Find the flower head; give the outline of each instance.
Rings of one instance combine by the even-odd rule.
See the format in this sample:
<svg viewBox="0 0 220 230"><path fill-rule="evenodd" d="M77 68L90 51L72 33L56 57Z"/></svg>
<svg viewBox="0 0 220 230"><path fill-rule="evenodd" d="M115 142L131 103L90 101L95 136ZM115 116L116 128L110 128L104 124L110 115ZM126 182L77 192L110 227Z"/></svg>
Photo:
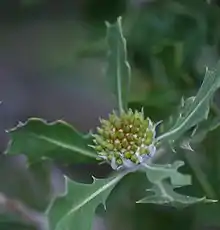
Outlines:
<svg viewBox="0 0 220 230"><path fill-rule="evenodd" d="M108 120L100 119L101 126L97 128L97 134L94 134L94 139L93 141L95 145L91 146L96 150L99 159L102 159L110 164L113 169L117 170L123 168L131 168L135 166L146 162L146 160L153 156L156 151L155 142L155 126L149 118L144 118L143 110L142 112L135 111L133 113L131 109L126 113L124 112L120 115L118 115L114 112L110 115Z"/></svg>

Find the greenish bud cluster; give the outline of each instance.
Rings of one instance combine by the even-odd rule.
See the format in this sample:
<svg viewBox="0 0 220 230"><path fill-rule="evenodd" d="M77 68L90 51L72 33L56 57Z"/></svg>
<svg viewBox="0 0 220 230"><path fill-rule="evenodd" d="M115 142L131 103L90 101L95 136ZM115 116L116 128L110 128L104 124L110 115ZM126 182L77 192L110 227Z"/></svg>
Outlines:
<svg viewBox="0 0 220 230"><path fill-rule="evenodd" d="M109 115L109 120L100 119L101 126L97 128L97 134L94 134L94 141L93 139L95 145L91 146L95 149L98 155L98 159L102 159L110 163L113 169L130 168L136 165L144 162L155 153L156 149L155 144L155 127L149 118L145 119L143 112L133 111L130 108L127 113L123 112L119 117L115 112Z"/></svg>

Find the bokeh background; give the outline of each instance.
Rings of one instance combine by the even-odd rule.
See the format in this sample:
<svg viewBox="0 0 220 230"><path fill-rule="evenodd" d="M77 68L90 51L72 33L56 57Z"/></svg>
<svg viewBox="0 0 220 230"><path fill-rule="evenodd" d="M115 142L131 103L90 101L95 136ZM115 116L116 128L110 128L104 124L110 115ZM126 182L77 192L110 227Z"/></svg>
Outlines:
<svg viewBox="0 0 220 230"><path fill-rule="evenodd" d="M202 82L206 66L213 67L219 58L220 44L220 1L216 0L74 0L0 0L0 99L2 103L0 107L0 149L3 154L9 139L5 131L13 127L20 121L24 121L30 117L40 117L50 121L62 118L84 133L95 128L100 117L105 117L115 107L115 100L105 78L106 57L105 28L105 21L114 22L119 15L123 16L123 28L127 43L129 61L132 68L132 83L130 99L130 107L139 109L144 105L145 112L155 121L167 119L179 104L182 96L187 97L195 94ZM153 205L135 205L135 200L142 195L146 187L144 174L128 175L116 188L108 202L108 209L105 213L100 207L99 214L94 223L94 230L108 230L177 229L219 229L220 224L218 219L220 211L219 206L192 207L181 210ZM21 158L6 158L2 156L0 160L0 191L11 198L15 198L23 202L32 208L40 211L48 198L48 186L42 182L43 178L34 172L28 172L25 168L25 160ZM210 133L198 148L198 152L205 168L208 177L217 192L218 197L220 193L219 148L220 129ZM66 170L75 178L88 180L88 175L98 170L101 175L108 173L108 168L102 167L98 169L92 165L78 165ZM52 185L56 191L62 187L59 172L54 169ZM0 229L32 229L21 225L9 226L6 222ZM216 94L215 103L211 106L215 114L220 114L218 107L220 97ZM199 185L192 191L197 195L203 195Z"/></svg>

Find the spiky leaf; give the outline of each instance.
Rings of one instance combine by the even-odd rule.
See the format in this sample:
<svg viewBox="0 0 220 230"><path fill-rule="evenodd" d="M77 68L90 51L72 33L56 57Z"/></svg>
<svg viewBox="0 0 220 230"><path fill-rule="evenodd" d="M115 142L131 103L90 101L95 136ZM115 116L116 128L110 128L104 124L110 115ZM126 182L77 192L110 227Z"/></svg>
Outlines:
<svg viewBox="0 0 220 230"><path fill-rule="evenodd" d="M108 61L107 76L109 79L111 83L113 91L116 95L117 99L118 108L120 112L127 109L127 105L129 89L130 85L130 68L128 63L127 60L126 41L123 35L122 30L122 21L121 17L119 17L116 22L117 23L113 24L106 23L107 29L107 42L109 47L108 52Z"/></svg>
<svg viewBox="0 0 220 230"><path fill-rule="evenodd" d="M191 205L204 202L210 202L205 197L199 198L188 196L177 193L171 185L166 182L161 182L161 183L153 185L152 188L147 190L149 192L154 193L153 195L149 195L142 199L137 202L138 203L151 203L163 205L169 205L177 208L181 207L182 208Z"/></svg>
<svg viewBox="0 0 220 230"><path fill-rule="evenodd" d="M191 142L195 143L199 143L203 141L209 132L214 130L219 127L220 123L220 118L218 117L211 117L197 125L193 132L191 136Z"/></svg>
<svg viewBox="0 0 220 230"><path fill-rule="evenodd" d="M187 195L182 195L174 191L174 189L191 184L191 179L189 175L184 175L178 172L178 168L184 165L184 161L177 161L170 165L171 164L165 165L146 165L146 174L149 181L153 184L152 188L146 190L151 193L154 193L138 201L137 203L151 203L169 205L177 207L182 207L190 205L195 203L202 202L206 202L210 201L204 197L200 198L185 196ZM165 180L170 179L170 184ZM215 202L211 200L210 202Z"/></svg>
<svg viewBox="0 0 220 230"><path fill-rule="evenodd" d="M70 230L74 229L81 230L91 230L93 220L96 209L98 205L103 204L105 207L105 202L109 195L112 190L122 177L123 177L123 174L122 174L106 179L98 179L94 178L93 184L81 184L66 178L66 193L61 197L56 200L48 210L47 213L49 220L51 230Z"/></svg>
<svg viewBox="0 0 220 230"><path fill-rule="evenodd" d="M33 163L45 158L53 159L65 164L76 163L86 161L90 159L95 159L96 155L88 146L88 143L90 143L90 136L83 136L79 133L71 126L63 121L59 121L48 123L42 119L34 118L30 118L26 123L22 124L21 123L16 127L8 131L11 138L11 141L7 150L6 149L6 153L12 155L20 154L24 154L28 157L29 163Z"/></svg>
<svg viewBox="0 0 220 230"><path fill-rule="evenodd" d="M182 100L182 104L181 109L177 118L170 129L166 132L158 137L158 141L165 140L177 140L183 133L199 123L200 122L208 118L209 111L210 107L210 103L216 90L220 87L220 63L218 63L217 68L213 70L209 70L207 69L203 83L196 96L188 98L186 101Z"/></svg>

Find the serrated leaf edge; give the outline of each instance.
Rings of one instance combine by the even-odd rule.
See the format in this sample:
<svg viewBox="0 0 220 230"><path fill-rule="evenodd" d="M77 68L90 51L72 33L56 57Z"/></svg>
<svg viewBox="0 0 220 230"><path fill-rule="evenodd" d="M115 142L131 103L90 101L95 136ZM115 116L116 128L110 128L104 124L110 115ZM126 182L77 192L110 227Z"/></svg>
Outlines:
<svg viewBox="0 0 220 230"><path fill-rule="evenodd" d="M45 119L37 118L31 118L24 122L19 122L18 125L10 129L6 130L7 133L11 133L15 131L20 128L24 127L24 126L28 125L29 122L34 121L39 121L45 124L45 125L52 126L57 124L61 124L66 126L72 130L78 134L76 135L82 136L82 138L87 139L89 138L90 134L84 135L79 132L72 126L68 123L62 120L58 120L50 122L46 121ZM43 135L37 135L33 133L32 134L33 136L39 139L46 141L55 145L59 147L71 150L82 154L83 155L91 157L95 159L96 157L96 155L91 153L91 152L86 150L75 147L72 146L58 141L54 141L54 140ZM11 139L8 144L6 149L3 154L7 154L13 141L12 139Z"/></svg>
<svg viewBox="0 0 220 230"><path fill-rule="evenodd" d="M188 117L184 120L183 121L179 126L163 134L158 137L157 136L157 141L161 141L163 139L171 135L172 135L180 130L187 124L188 120L192 117L194 113L192 112L191 112ZM203 98L196 106L193 111L196 111L200 106L206 99L209 94L206 94ZM209 72L210 74L214 74L216 72L212 70L210 70L207 68L206 67L206 71L205 75ZM206 115L206 119L208 116L208 112ZM203 82L202 85L204 82L203 80Z"/></svg>
<svg viewBox="0 0 220 230"><path fill-rule="evenodd" d="M117 18L117 20L116 24L110 24L110 23L106 21L105 24L107 28L107 32L106 41L108 45L108 38L109 28L116 26L118 27L120 37L123 42L122 41L123 45L124 56L126 57L124 63L128 70L129 74L128 78L129 84L128 88L130 86L131 70L129 63L127 60L127 55L126 40L123 35L122 26L122 18L121 16ZM117 77L116 75L117 83L117 100L120 113L127 109L127 105L124 105L124 101L123 103L121 88L122 88L121 81L121 72L117 67ZM109 49L108 49L107 55L107 59L111 54L111 50ZM117 63L121 62L118 59L119 55L117 55ZM116 64L118 65L116 66L120 68L120 64Z"/></svg>
<svg viewBox="0 0 220 230"><path fill-rule="evenodd" d="M114 177L113 178L112 180L103 186L94 193L92 194L80 203L77 205L67 213L63 215L63 217L57 222L57 226L59 226L59 223L61 223L63 219L75 212L95 198L97 196L113 185L120 181L128 172L124 172L126 173L121 173ZM64 176L65 180L65 192L61 195L58 197L62 197L68 194L68 181L72 181L70 182L73 183L80 184L80 183L73 181L66 176ZM57 200L55 199L54 199L49 206L45 213L47 216L54 203ZM98 179L94 178L96 177L91 177L93 178L93 183L89 184L85 184L88 185L93 185ZM105 207L105 203L103 202L102 203Z"/></svg>

